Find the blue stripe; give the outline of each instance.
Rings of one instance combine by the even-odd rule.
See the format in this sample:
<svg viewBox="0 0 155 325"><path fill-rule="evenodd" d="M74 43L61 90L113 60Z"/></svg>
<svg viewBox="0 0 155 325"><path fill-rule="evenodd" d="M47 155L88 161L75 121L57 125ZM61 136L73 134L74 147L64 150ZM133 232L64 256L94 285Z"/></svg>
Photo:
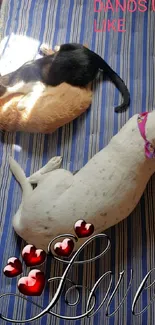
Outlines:
<svg viewBox="0 0 155 325"><path fill-rule="evenodd" d="M43 154L42 163L44 166L47 162L47 153L48 147L49 135L45 135L44 138L44 149Z"/></svg>
<svg viewBox="0 0 155 325"><path fill-rule="evenodd" d="M81 29L80 38L80 43L83 44L85 35L85 20L86 16L87 4L87 0L83 0L83 5L82 16L81 25L84 27Z"/></svg>
<svg viewBox="0 0 155 325"><path fill-rule="evenodd" d="M58 137L57 150L57 155L60 156L61 154L61 148L62 134L62 127L57 131L58 133Z"/></svg>
<svg viewBox="0 0 155 325"><path fill-rule="evenodd" d="M135 73L134 67L134 63L133 56L134 58L134 53L135 41L133 36L130 41L130 90L131 102L129 108L129 117L133 116L132 115L132 110L134 109L132 100L134 92L134 71ZM136 19L136 13L133 13L132 16L132 27L131 32L132 30L132 36L133 34L135 29Z"/></svg>
<svg viewBox="0 0 155 325"><path fill-rule="evenodd" d="M10 5L9 9L10 9L8 13L9 17L6 30L6 35L9 35L10 33L11 22L12 22L13 9L14 5L13 7L14 1L12 0L10 1Z"/></svg>
<svg viewBox="0 0 155 325"><path fill-rule="evenodd" d="M55 27L55 31L53 41L53 49L57 44L57 39L59 28L60 17L62 13L61 10L62 1L60 0L58 2L56 17Z"/></svg>
<svg viewBox="0 0 155 325"><path fill-rule="evenodd" d="M115 113L114 116L114 125L113 132L114 130L113 135L115 135L118 131L118 113ZM120 105L119 100L119 92L116 87L115 93L114 106L115 107L117 106ZM118 33L118 39L117 48L117 52L118 54L121 48L121 45L122 37L121 33L122 32ZM116 58L118 59L116 61L117 65L116 63L117 71L118 75L120 75L120 65L121 61L120 59L120 55L117 54ZM124 18L123 17L123 12L121 11L120 10L119 15L120 19Z"/></svg>
<svg viewBox="0 0 155 325"><path fill-rule="evenodd" d="M29 159L27 159L26 170L26 176L29 177L31 173L30 174L31 166L31 161L33 149L33 143L34 135L32 134L30 134L29 143L29 147L27 148L28 150L28 155Z"/></svg>
<svg viewBox="0 0 155 325"><path fill-rule="evenodd" d="M33 15L35 7L35 2L32 1L31 4L29 12L29 14L28 27L26 35L29 36L31 35L32 26L33 20Z"/></svg>
<svg viewBox="0 0 155 325"><path fill-rule="evenodd" d="M74 120L73 123L73 129L72 144L70 158L70 171L73 172L74 170L74 162L75 154L78 149L76 144L77 140L77 137L76 139L75 135L77 131L77 120Z"/></svg>
<svg viewBox="0 0 155 325"><path fill-rule="evenodd" d="M69 43L70 41L70 36L72 24L72 17L74 5L74 2L71 0L70 0L70 4L68 16L67 30L66 35L66 43Z"/></svg>
<svg viewBox="0 0 155 325"><path fill-rule="evenodd" d="M147 33L148 17L148 12L146 12L144 17L143 34L143 76L142 93L142 112L146 111L147 107L146 106L146 97L147 81L147 63L146 59L147 55Z"/></svg>
<svg viewBox="0 0 155 325"><path fill-rule="evenodd" d="M42 13L41 28L39 37L40 43L40 45L43 41L43 37L45 28L46 19L46 15L48 4L48 0L44 0L43 13Z"/></svg>
<svg viewBox="0 0 155 325"><path fill-rule="evenodd" d="M16 15L15 19L16 23L15 22L14 32L16 33L18 28L19 18L20 12L20 8L21 4L19 0L18 3Z"/></svg>

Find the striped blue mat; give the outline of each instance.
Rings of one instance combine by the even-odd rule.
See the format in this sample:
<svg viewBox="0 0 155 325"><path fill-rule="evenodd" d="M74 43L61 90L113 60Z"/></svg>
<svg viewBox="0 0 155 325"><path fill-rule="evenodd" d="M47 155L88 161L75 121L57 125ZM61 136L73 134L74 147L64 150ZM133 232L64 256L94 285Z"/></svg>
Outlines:
<svg viewBox="0 0 155 325"><path fill-rule="evenodd" d="M19 205L21 198L21 191L18 184L13 179L8 167L8 158L12 153L28 175L39 169L43 165L54 155L63 155L63 167L71 171L79 169L97 152L106 145L109 141L133 114L147 110L151 111L155 105L154 89L155 69L155 40L154 34L155 14L151 10L151 1L149 1L148 10L144 13L137 11L133 13L119 11L114 13L109 12L94 13L94 4L92 0L3 0L0 21L0 35L1 39L0 50L1 57L0 64L0 72L5 73L19 66L27 60L38 57L38 50L41 43L46 42L53 48L57 44L68 42L74 42L87 43L90 48L102 56L118 73L127 84L131 94L131 104L129 110L120 115L115 114L113 109L121 100L121 95L109 81L102 83L102 76L100 76L101 83L94 90L93 101L90 109L76 120L60 129L51 135L12 133L1 133L0 150L0 261L0 293L18 293L17 284L17 279L9 280L3 274L3 268L10 256L21 257L20 253L24 243L17 237L12 228L12 217ZM154 221L155 202L154 204L155 180L154 175L149 183L141 200L133 213L125 221L105 232L111 237L111 250L101 259L94 263L72 267L69 277L75 282L91 288L97 279L105 272L111 270L114 274L112 291L117 283L121 271L125 271L123 281L109 307L109 313L113 313L121 301L126 292L130 280L131 268L133 269L133 279L132 286L122 306L116 314L108 318L105 314L105 303L96 315L91 318L85 318L76 322L60 320L56 317L48 315L33 322L34 325L65 324L88 325L92 324L119 325L155 325L154 305L139 316L133 316L131 310L133 298L143 278L154 266L155 251L154 247L155 230ZM0 300L0 312L10 318L27 319L39 313L41 309L21 299L13 297L7 297ZM87 293L83 287L79 305L71 308L65 304L63 294L53 311L62 315L74 316L83 313L87 297ZM96 19L98 28L102 26L102 19L125 19L126 32L94 32L94 19ZM44 307L48 305L57 287L57 283L51 283L39 298L32 298L33 301ZM46 267L42 267L48 278L54 276L61 276L65 268L61 263L48 260ZM148 305L154 294L154 290L152 286L144 291L137 304L136 310L140 311ZM82 259L100 252L103 248L101 241L97 241L83 252ZM100 286L96 293L98 307L108 288L109 279L107 278ZM70 299L74 302L77 297L76 292L72 292ZM153 272L147 285L154 281ZM4 325L9 323L1 320L0 324ZM23 264L24 274L28 272Z"/></svg>

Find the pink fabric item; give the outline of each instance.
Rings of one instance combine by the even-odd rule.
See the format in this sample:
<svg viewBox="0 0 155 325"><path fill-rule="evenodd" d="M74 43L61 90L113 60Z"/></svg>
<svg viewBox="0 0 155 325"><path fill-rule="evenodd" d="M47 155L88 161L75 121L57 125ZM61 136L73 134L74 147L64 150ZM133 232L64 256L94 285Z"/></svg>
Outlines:
<svg viewBox="0 0 155 325"><path fill-rule="evenodd" d="M144 140L145 144L144 146L145 154L147 158L155 158L155 150L152 145L147 139L146 137L146 133L145 126L147 121L148 115L150 113L146 112L144 113L142 113L138 115L138 120L137 118L138 126L139 130L141 135Z"/></svg>

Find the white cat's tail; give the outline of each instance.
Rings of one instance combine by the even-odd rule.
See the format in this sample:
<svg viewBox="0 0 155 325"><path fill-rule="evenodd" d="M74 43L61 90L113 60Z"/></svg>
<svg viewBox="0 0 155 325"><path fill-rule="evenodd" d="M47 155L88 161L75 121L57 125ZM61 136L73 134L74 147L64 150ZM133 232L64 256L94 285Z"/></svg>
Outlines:
<svg viewBox="0 0 155 325"><path fill-rule="evenodd" d="M17 181L18 181L22 188L23 192L23 197L28 196L33 190L31 185L26 177L25 173L24 172L18 163L11 157L9 159L10 168Z"/></svg>

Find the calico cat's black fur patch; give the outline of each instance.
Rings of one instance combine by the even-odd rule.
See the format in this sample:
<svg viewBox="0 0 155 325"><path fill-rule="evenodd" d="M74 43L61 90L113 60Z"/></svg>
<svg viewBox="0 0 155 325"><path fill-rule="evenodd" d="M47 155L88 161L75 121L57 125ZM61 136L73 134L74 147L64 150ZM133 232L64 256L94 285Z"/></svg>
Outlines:
<svg viewBox="0 0 155 325"><path fill-rule="evenodd" d="M67 44L61 45L59 51L51 55L32 61L28 62L15 71L4 76L0 76L0 83L2 87L2 94L4 91L4 87L10 87L14 86L17 82L23 81L26 83L33 81L40 81L48 85L52 86L56 86L64 82L74 86L84 87L88 84L93 81L97 74L100 68L111 80L116 86L122 94L123 98L123 103L114 109L116 112L121 111L127 108L130 102L130 95L128 90L124 82L112 68L98 55L92 51L80 44L70 43L72 44ZM2 96L1 91L0 96Z"/></svg>

